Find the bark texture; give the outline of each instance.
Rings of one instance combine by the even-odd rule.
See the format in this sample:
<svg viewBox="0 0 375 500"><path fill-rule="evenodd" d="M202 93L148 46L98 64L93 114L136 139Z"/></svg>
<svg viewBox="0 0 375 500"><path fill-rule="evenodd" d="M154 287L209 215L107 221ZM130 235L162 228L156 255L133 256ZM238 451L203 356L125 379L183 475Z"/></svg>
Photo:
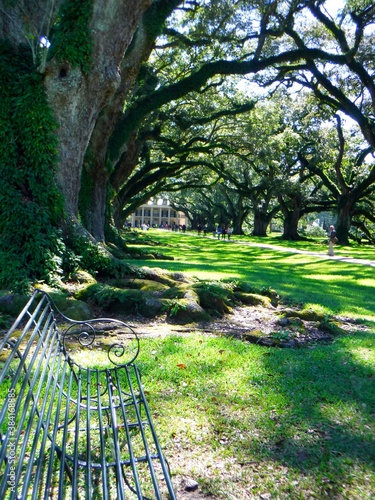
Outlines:
<svg viewBox="0 0 375 500"><path fill-rule="evenodd" d="M81 214L87 222L87 227L93 234L98 241L104 239L106 200L108 189L109 177L114 170L119 170L118 179L123 171L122 164L130 165L132 160L128 161L122 157L132 154L132 147L133 139L129 137L129 144L125 144L125 151L119 161L119 165L115 164L109 164L107 154L109 140L117 122L123 114L124 104L129 93L136 82L142 63L147 60L154 46L156 36L161 33L165 20L181 0L154 0L149 8L145 10L132 40L121 62L120 71L121 80L116 90L106 103L99 115L92 134L84 166L93 183L93 187L88 209L85 214ZM119 187L114 184L113 188L117 191Z"/></svg>
<svg viewBox="0 0 375 500"><path fill-rule="evenodd" d="M258 236L263 237L267 236L267 229L270 222L272 218L272 214L265 214L260 211L256 210L254 210L254 228L252 234L254 236Z"/></svg>
<svg viewBox="0 0 375 500"><path fill-rule="evenodd" d="M295 193L293 196L289 196L289 204L284 200L282 196L278 197L282 213L284 217L283 232L283 239L290 240L299 240L300 236L298 232L298 224L301 217L302 202L301 197L299 193Z"/></svg>
<svg viewBox="0 0 375 500"><path fill-rule="evenodd" d="M47 64L45 81L45 85L50 104L55 114L58 124L58 135L60 143L58 181L65 198L68 213L74 216L78 216L78 199L83 161L95 124L101 111L116 92L120 85L122 77L120 67L125 53L131 42L143 13L150 4L152 0L93 0L93 13L90 25L90 32L93 42L92 65L89 73L85 74L80 67L72 67L68 62L61 62L54 58Z"/></svg>

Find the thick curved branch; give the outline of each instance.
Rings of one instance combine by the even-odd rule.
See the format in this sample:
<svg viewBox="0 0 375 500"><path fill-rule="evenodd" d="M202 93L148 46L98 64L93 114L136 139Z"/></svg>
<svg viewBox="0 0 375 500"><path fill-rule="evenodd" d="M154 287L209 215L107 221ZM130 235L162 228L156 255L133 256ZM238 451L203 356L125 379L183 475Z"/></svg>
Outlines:
<svg viewBox="0 0 375 500"><path fill-rule="evenodd" d="M347 192L348 188L342 174L341 167L344 155L345 141L343 132L339 115L335 115L337 126L337 130L339 142L339 149L337 158L334 165L335 170L338 183L343 193Z"/></svg>
<svg viewBox="0 0 375 500"><path fill-rule="evenodd" d="M138 128L145 116L171 101L179 99L190 92L197 91L211 78L217 75L243 75L260 72L265 69L285 63L292 63L297 61L318 59L337 64L346 65L346 58L342 55L332 54L317 48L311 49L298 49L284 52L261 60L241 61L235 61L221 60L205 64L198 70L187 77L148 95L136 102L123 116L117 124L109 143L109 156L112 163L116 163L126 147L127 139L134 129ZM351 113L355 114L356 109L355 105Z"/></svg>

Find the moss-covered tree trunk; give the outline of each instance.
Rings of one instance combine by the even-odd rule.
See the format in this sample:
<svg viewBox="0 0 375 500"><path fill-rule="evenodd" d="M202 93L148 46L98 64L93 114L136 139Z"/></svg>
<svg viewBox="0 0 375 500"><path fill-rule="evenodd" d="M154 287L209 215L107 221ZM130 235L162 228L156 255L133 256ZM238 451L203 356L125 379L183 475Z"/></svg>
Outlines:
<svg viewBox="0 0 375 500"><path fill-rule="evenodd" d="M80 188L83 159L99 114L121 83L120 64L131 42L142 15L153 0L114 0L108 3L101 0L42 0L31 2L0 0L0 61L2 109L0 127L3 146L0 161L2 184L0 199L0 287L25 289L36 280L52 281L61 270L64 244L55 228L61 220L63 204L66 210L68 224L78 220L78 195ZM56 193L54 178L58 184L64 200ZM40 46L41 36L45 46Z"/></svg>

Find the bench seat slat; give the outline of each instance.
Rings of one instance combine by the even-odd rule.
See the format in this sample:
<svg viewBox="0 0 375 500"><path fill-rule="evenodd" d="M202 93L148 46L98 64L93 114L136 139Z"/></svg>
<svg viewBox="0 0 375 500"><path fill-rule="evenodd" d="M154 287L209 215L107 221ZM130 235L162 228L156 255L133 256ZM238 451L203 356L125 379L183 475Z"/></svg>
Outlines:
<svg viewBox="0 0 375 500"><path fill-rule="evenodd" d="M92 497L92 490L91 486L92 484L91 461L91 455L90 451L91 441L91 410L90 406L91 392L91 371L88 367L87 373L88 381L87 385L86 404L86 434L87 438L86 445L86 456L87 460L86 475L86 498L90 500Z"/></svg>
<svg viewBox="0 0 375 500"><path fill-rule="evenodd" d="M67 394L65 404L65 408L61 408L61 416L63 419L64 424L60 426L62 434L61 440L62 439L60 447L56 446L56 450L58 450L59 459L60 459L59 473L58 494L58 498L63 498L64 485L66 481L65 478L65 474L67 474L71 481L71 477L70 470L67 466L66 454L67 444L68 437L69 425L71 421L71 417L69 412L70 404L70 396L72 389L74 377L72 371L70 371L67 386ZM56 418L59 419L59 413Z"/></svg>
<svg viewBox="0 0 375 500"><path fill-rule="evenodd" d="M43 371L44 375L48 372L47 380L45 386L41 385L45 378L40 378L36 398L32 397L33 401L33 405L28 411L28 424L26 433L23 436L23 445L21 451L21 456L27 455L27 445L31 442L31 450L28 455L28 460L26 470L24 473L24 485L22 493L23 498L27 496L28 485L30 484L34 461L40 464L44 463L45 451L47 445L48 431L51 425L52 413L57 392L58 380L55 376L52 369L48 369L46 363ZM38 478L41 472L41 466L36 468L34 483L39 484ZM22 470L22 463L18 463L18 472L17 476L20 477ZM61 358L55 358L58 370L60 367L60 362ZM30 386L28 396L32 388ZM45 391L42 396L42 389ZM41 405L39 401L42 397Z"/></svg>

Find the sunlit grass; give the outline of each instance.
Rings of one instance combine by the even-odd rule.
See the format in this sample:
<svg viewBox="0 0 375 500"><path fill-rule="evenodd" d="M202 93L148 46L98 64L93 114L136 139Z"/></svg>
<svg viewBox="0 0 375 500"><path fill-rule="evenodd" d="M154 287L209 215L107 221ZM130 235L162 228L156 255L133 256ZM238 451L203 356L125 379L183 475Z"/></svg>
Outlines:
<svg viewBox="0 0 375 500"><path fill-rule="evenodd" d="M152 260L136 261L137 265L162 268L174 272L182 272L200 279L233 279L246 281L257 287L270 286L279 293L283 301L296 304L309 304L318 307L323 306L328 314L339 314L373 321L375 317L375 296L373 292L375 281L372 267L331 259L326 254L326 248L323 244L321 255L294 254L284 250L245 245L245 237L243 244L218 240L211 237L198 237L194 235L174 233L154 230L148 234L159 242L158 251L168 256L174 257L174 261ZM299 242L283 242L284 244L309 247L313 243ZM356 257L363 257L363 252L357 244L355 248ZM366 248L368 258L375 257L374 249ZM275 238L266 238L266 243L275 242ZM279 247L280 241L276 239Z"/></svg>
<svg viewBox="0 0 375 500"><path fill-rule="evenodd" d="M283 240L279 234L272 233L265 238L248 236L235 236L233 240L238 241L263 244L264 243L279 246L286 248L294 248L300 250L315 252L320 253L323 255L327 253L327 238L316 237L308 240L294 241ZM375 260L375 248L371 245L359 244L355 242L351 242L350 246L343 246L337 245L335 248L335 254L347 257L351 257L364 259Z"/></svg>

